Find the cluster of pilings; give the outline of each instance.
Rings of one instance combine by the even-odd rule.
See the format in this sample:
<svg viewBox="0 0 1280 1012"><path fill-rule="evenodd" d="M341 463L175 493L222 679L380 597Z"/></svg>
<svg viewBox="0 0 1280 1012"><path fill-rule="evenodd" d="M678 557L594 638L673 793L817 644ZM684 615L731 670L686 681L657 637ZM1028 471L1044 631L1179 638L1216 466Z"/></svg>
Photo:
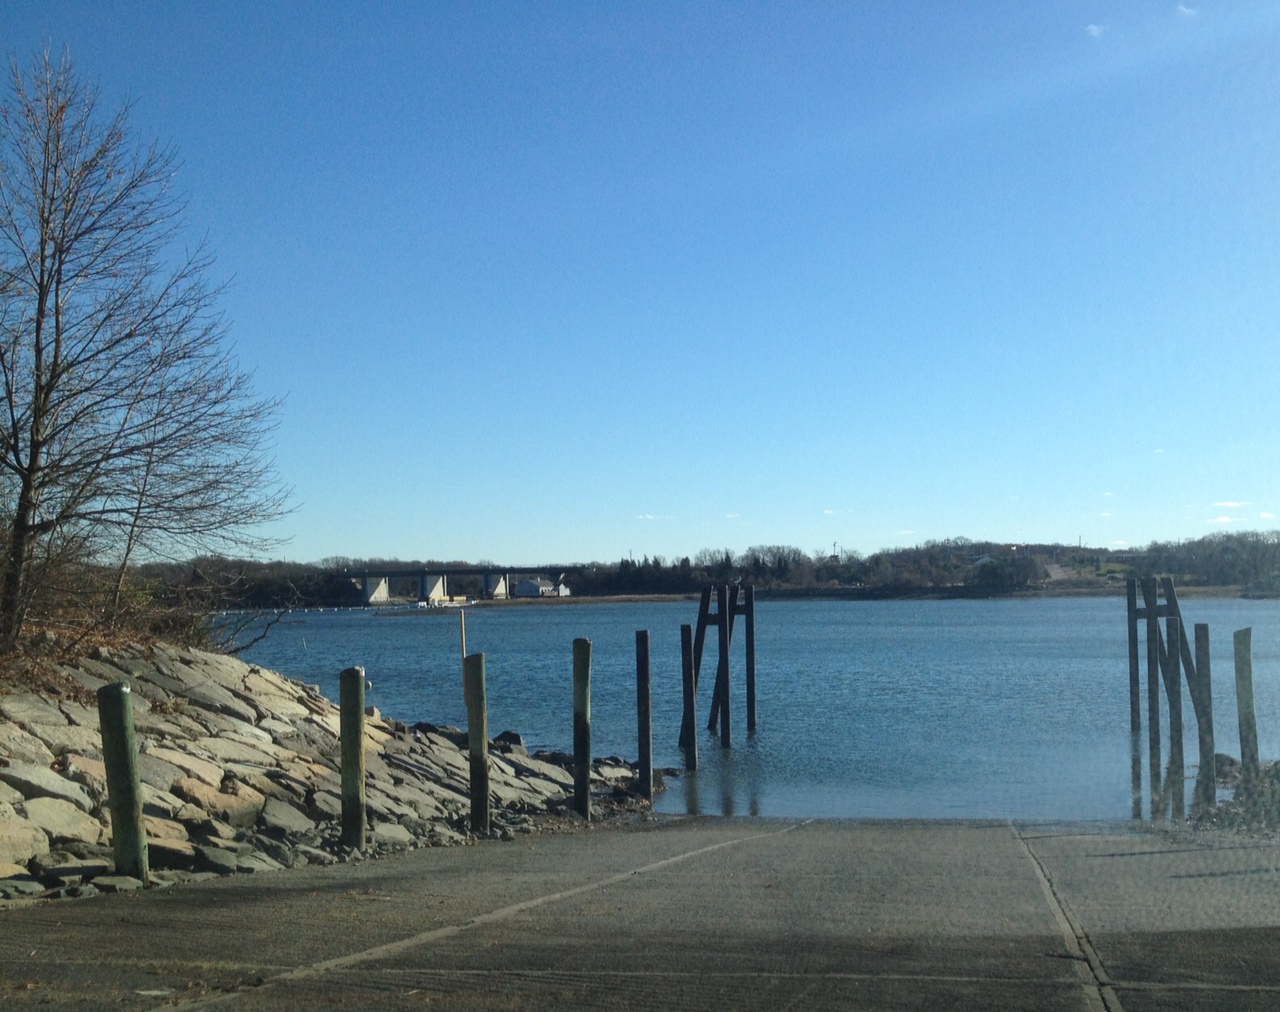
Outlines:
<svg viewBox="0 0 1280 1012"><path fill-rule="evenodd" d="M1146 625L1147 755L1151 818L1185 819L1185 767L1183 749L1182 683L1185 678L1197 725L1199 764L1192 800L1192 818L1210 817L1217 807L1217 785L1209 627L1204 622L1194 625L1194 652L1189 641L1172 578L1128 579L1127 586L1131 748L1132 818L1143 818L1142 692L1140 662L1140 622ZM1251 628L1234 632L1235 683L1241 754L1240 778L1236 798L1246 799L1254 796L1261 781L1252 675ZM1169 741L1168 765L1163 765L1161 702L1162 689L1168 713Z"/></svg>

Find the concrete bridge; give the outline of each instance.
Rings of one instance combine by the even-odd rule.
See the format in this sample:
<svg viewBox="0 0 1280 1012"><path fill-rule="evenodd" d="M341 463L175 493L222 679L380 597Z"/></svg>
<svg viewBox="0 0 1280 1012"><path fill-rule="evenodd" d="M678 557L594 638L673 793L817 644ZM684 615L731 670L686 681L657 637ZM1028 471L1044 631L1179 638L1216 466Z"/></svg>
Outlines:
<svg viewBox="0 0 1280 1012"><path fill-rule="evenodd" d="M390 600L390 580L416 579L418 584L417 600L421 602L444 602L450 599L448 577L482 577L482 596L486 599L499 600L511 597L515 585L512 575L560 574L583 571L581 566L538 566L534 567L438 567L414 569L397 569L365 570L359 577L352 577L353 583L361 587L366 603L373 604Z"/></svg>

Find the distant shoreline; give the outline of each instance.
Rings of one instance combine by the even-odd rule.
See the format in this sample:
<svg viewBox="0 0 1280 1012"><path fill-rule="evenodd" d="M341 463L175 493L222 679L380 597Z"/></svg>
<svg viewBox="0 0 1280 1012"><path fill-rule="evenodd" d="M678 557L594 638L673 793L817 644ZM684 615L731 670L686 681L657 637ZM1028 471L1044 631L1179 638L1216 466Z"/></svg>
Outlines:
<svg viewBox="0 0 1280 1012"><path fill-rule="evenodd" d="M1125 587L1064 587L1039 587L1000 593L974 587L932 588L911 588L832 587L756 589L758 600L823 601L969 600L1081 598L1090 597L1124 599ZM699 593L678 594L583 596L478 600L465 608L520 607L552 607L584 605L643 603L694 602L699 601ZM1216 599L1276 599L1280 595L1253 592L1234 586L1179 586L1178 593L1181 598ZM364 610L383 611L388 615L442 615L460 610L459 606L444 608L416 608L413 599L401 599L382 605L370 605Z"/></svg>

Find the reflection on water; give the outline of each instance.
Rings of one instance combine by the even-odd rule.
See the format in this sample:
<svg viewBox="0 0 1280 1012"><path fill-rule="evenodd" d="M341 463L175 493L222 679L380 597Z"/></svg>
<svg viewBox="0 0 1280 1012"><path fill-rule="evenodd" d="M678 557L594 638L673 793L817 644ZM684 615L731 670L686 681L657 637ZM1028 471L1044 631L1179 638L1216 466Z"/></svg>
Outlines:
<svg viewBox="0 0 1280 1012"><path fill-rule="evenodd" d="M747 742L728 749L721 748L718 736L708 734L706 743L699 746L711 754L698 771L666 778L666 790L655 799L655 809L661 812L694 815L720 815L731 816L742 814L757 816L761 814L760 798L767 781L760 763L758 750L753 747L755 735L751 735ZM713 795L704 806L702 791L705 784Z"/></svg>

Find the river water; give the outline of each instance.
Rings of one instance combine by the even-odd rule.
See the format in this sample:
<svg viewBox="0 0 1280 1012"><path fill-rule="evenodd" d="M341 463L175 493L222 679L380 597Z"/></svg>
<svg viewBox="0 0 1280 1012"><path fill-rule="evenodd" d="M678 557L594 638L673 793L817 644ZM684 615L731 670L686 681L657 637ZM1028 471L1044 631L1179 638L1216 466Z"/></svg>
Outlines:
<svg viewBox="0 0 1280 1012"><path fill-rule="evenodd" d="M1128 667L1123 598L964 601L757 601L758 732L745 734L743 625L736 628L731 659L734 745L726 751L704 727L716 660L715 629L709 630L699 701L699 771L670 780L654 805L659 811L806 817L1126 819L1130 810ZM467 652L485 652L490 732L518 730L530 749L572 750L572 640L582 636L593 640L592 716L593 754L636 758L635 631L646 628L651 634L655 765L680 768L680 625L696 621L697 602L477 606L466 611ZM302 681L317 683L336 701L340 670L359 663L373 684L366 701L397 720L465 726L458 613L450 610L394 613L372 610L293 613L242 657ZM1280 601L1188 600L1182 602L1184 621L1210 623L1217 750L1239 756L1231 633L1252 625L1260 750L1264 759L1280 757ZM1194 778L1197 753L1193 708L1185 699L1187 776Z"/></svg>

